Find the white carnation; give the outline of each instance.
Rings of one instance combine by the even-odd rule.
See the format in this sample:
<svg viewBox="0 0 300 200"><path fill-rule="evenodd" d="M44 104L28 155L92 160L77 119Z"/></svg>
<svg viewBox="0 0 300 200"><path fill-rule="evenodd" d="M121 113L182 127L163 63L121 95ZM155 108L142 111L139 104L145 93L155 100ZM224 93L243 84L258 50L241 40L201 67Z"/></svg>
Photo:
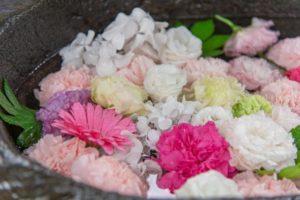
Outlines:
<svg viewBox="0 0 300 200"><path fill-rule="evenodd" d="M165 37L166 37L164 46L161 46L161 49L159 49L159 53L162 63L169 63L178 65L182 65L183 64L187 61L193 59L197 59L202 53L202 44L201 40L194 36L192 34L186 27L182 26L181 26L177 28L172 28L167 31Z"/></svg>
<svg viewBox="0 0 300 200"><path fill-rule="evenodd" d="M287 131L289 132L292 128L294 128L299 125L300 125L300 118L297 113L292 112L290 108L287 106L279 106L273 105L272 110L272 119L281 126Z"/></svg>
<svg viewBox="0 0 300 200"><path fill-rule="evenodd" d="M242 197L242 195L238 190L237 184L232 180L225 177L220 173L219 172L214 170L210 170L210 171L203 173L200 174L196 176L189 178L181 188L175 191L176 197L181 198L203 198L234 197L239 198L237 197Z"/></svg>
<svg viewBox="0 0 300 200"><path fill-rule="evenodd" d="M181 92L183 87L187 82L187 78L185 73L180 69L174 65L166 64L161 64L163 65L158 65L149 69L147 73L146 74L144 81L144 86L145 90L149 93L150 97L155 101L162 101L167 99L167 97L172 97L177 98L178 96Z"/></svg>
<svg viewBox="0 0 300 200"><path fill-rule="evenodd" d="M293 143L293 139L291 135L269 117L267 117L262 113L258 113L251 115L246 115L223 123L221 130L222 133L231 146L233 155L232 156L231 164L240 170L254 170L262 168L269 170L275 170L279 171L281 169L288 166L294 165L294 160L296 157L297 150Z"/></svg>

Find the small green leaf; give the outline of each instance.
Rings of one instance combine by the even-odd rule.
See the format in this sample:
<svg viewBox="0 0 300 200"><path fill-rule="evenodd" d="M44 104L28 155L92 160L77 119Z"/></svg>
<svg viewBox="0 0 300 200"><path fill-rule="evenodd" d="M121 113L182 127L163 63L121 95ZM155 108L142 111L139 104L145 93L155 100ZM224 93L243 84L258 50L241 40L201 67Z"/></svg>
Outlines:
<svg viewBox="0 0 300 200"><path fill-rule="evenodd" d="M193 24L191 28L191 31L193 35L194 35L203 41L207 40L210 36L214 33L215 27L214 23L212 19L208 19L210 20L200 21L199 21Z"/></svg>
<svg viewBox="0 0 300 200"><path fill-rule="evenodd" d="M16 111L11 104L7 99L5 95L0 91L0 107L4 108L2 109L4 110L10 114L13 115L17 114L16 113Z"/></svg>
<svg viewBox="0 0 300 200"><path fill-rule="evenodd" d="M298 164L300 161L300 125L298 125L298 126L294 128L290 131L294 140L294 144L296 145L297 149L297 156L296 163Z"/></svg>
<svg viewBox="0 0 300 200"><path fill-rule="evenodd" d="M206 57L214 57L224 54L224 51L221 49L215 49L207 52L203 52L203 56Z"/></svg>
<svg viewBox="0 0 300 200"><path fill-rule="evenodd" d="M35 143L40 139L41 135L41 128L42 128L40 124L37 123L27 129L26 129L18 136L17 141L17 145L22 146L20 147L27 148L31 146L31 145Z"/></svg>
<svg viewBox="0 0 300 200"><path fill-rule="evenodd" d="M180 21L176 21L174 25L174 27L178 27L183 26L185 25Z"/></svg>
<svg viewBox="0 0 300 200"><path fill-rule="evenodd" d="M19 102L13 92L6 79L4 79L3 88L4 86L4 92L7 98L10 102L15 108L21 108L21 106Z"/></svg>
<svg viewBox="0 0 300 200"><path fill-rule="evenodd" d="M283 169L278 173L278 177L281 178L296 179L300 178L300 167L297 165L293 166L287 167Z"/></svg>
<svg viewBox="0 0 300 200"><path fill-rule="evenodd" d="M232 35L213 35L213 36L208 39L208 40L203 43L203 47L202 47L204 52L209 52L209 51L217 49L223 47L226 42L230 37Z"/></svg>
<svg viewBox="0 0 300 200"><path fill-rule="evenodd" d="M233 33L237 32L242 29L241 27L233 23L231 20L220 15L215 15L215 19L216 19L225 24L231 28Z"/></svg>
<svg viewBox="0 0 300 200"><path fill-rule="evenodd" d="M269 175L273 175L275 171L276 170L271 170L259 169L261 170L256 170L255 173L260 176Z"/></svg>

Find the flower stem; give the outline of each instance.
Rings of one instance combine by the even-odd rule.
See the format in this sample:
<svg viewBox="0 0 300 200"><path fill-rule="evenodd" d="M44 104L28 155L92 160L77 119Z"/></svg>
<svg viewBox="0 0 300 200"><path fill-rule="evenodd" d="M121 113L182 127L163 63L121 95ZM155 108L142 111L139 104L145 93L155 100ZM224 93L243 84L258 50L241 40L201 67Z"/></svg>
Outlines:
<svg viewBox="0 0 300 200"><path fill-rule="evenodd" d="M229 19L224 17L220 15L215 15L214 17L221 22L225 24L231 28L234 33L239 31L239 29L240 31L242 27L239 26L235 24L230 20Z"/></svg>

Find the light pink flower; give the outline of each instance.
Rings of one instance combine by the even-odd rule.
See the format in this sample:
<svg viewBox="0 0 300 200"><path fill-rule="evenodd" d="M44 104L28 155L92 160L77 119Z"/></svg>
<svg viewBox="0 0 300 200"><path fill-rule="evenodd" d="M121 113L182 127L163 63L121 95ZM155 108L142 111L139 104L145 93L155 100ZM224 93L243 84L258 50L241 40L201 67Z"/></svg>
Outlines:
<svg viewBox="0 0 300 200"><path fill-rule="evenodd" d="M290 107L292 111L298 114L300 114L300 84L294 81L292 81L286 78L283 78L276 81L265 86L261 91L261 95L271 102L276 105L286 105Z"/></svg>
<svg viewBox="0 0 300 200"><path fill-rule="evenodd" d="M97 156L99 155L98 149L90 147L86 147L86 143L78 138L74 138L66 140L61 136L55 136L49 133L39 140L38 143L26 150L25 152L28 156L46 167L59 173L61 173L67 176L71 176L71 167L75 159L82 155L87 154L91 154Z"/></svg>
<svg viewBox="0 0 300 200"><path fill-rule="evenodd" d="M117 161L115 158L108 156L103 156L98 158L94 155L83 155L76 160L73 164L72 169L72 176L75 180L80 181L105 191L117 192L124 195L130 195L137 196L146 197L148 188L148 186L144 180L133 172L130 168L126 163Z"/></svg>
<svg viewBox="0 0 300 200"><path fill-rule="evenodd" d="M127 136L122 134L122 131L136 132L136 129L134 124L130 118L124 118L120 115L116 113L114 109L103 109L99 106L96 106L90 103L83 105L77 102L72 105L70 112L60 111L59 116L62 119L57 119L52 125L60 129L62 133L69 135L75 136L87 142L91 142L98 145L102 147L107 154L112 154L115 148L122 151L127 149L125 147L131 146L131 142Z"/></svg>
<svg viewBox="0 0 300 200"><path fill-rule="evenodd" d="M266 55L266 57L270 60L271 60L278 65L283 67L288 70L295 68L299 66L300 66L300 37L295 37L297 38L288 38L281 40L276 44L270 48Z"/></svg>
<svg viewBox="0 0 300 200"><path fill-rule="evenodd" d="M188 84L190 84L199 79L209 76L226 76L229 68L230 64L223 60L218 58L200 58L197 60L189 60L184 64L182 68L185 73L187 74Z"/></svg>
<svg viewBox="0 0 300 200"><path fill-rule="evenodd" d="M265 196L270 197L274 196L295 195L300 193L295 184L291 181L287 179L280 180L276 180L273 176L266 176L260 177L256 175L252 172L250 171L246 171L235 176L234 179L238 185L239 190L242 192L245 197L250 197Z"/></svg>
<svg viewBox="0 0 300 200"><path fill-rule="evenodd" d="M252 20L251 26L244 28L233 35L226 43L224 47L225 54L228 56L233 57L239 56L243 54L248 55L255 55L260 52L262 52L272 45L278 41L279 32L270 30L269 28L274 25L273 21L266 21L262 19L254 18Z"/></svg>
<svg viewBox="0 0 300 200"><path fill-rule="evenodd" d="M159 155L158 162L165 173L158 181L157 183L160 188L167 188L172 192L182 186L187 179L200 173L205 172L211 169L218 171L227 177L231 177L235 172L235 168L231 167L229 163L230 160L229 145L223 137L219 133L214 123L213 122L209 122L202 126L193 126L189 124L183 123L173 127L173 129L162 133L159 140L156 145L158 150Z"/></svg>
<svg viewBox="0 0 300 200"><path fill-rule="evenodd" d="M291 80L296 81L300 83L300 66L295 68L294 68L286 72L286 76Z"/></svg>
<svg viewBox="0 0 300 200"><path fill-rule="evenodd" d="M94 76L92 70L86 66L83 66L77 69L76 68L75 66L65 66L67 67L63 67L60 71L53 73L52 73L47 76L39 83L40 89L37 89L33 92L35 93L35 97L40 101L40 105L43 106L47 103L48 99L57 92L62 91L66 91L84 89L89 89L90 87L90 83L92 79Z"/></svg>
<svg viewBox="0 0 300 200"><path fill-rule="evenodd" d="M148 69L156 65L150 58L140 55L142 56L135 56L127 67L121 69L121 70L116 73L123 76L124 76L129 80L135 84L138 85L143 86L143 82Z"/></svg>
<svg viewBox="0 0 300 200"><path fill-rule="evenodd" d="M258 58L253 58L245 56L241 56L239 57L234 59L229 62L233 66L229 68L229 74L235 77L242 83L246 86L246 89L251 90L255 90L265 85L275 81L281 77L281 75L278 69L273 65L267 62L266 60Z"/></svg>

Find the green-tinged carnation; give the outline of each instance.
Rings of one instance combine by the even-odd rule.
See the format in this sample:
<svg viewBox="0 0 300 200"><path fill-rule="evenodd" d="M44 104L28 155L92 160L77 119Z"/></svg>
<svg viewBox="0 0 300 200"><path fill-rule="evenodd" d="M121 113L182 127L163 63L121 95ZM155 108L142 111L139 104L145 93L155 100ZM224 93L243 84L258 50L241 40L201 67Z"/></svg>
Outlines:
<svg viewBox="0 0 300 200"><path fill-rule="evenodd" d="M297 164L300 163L300 125L298 125L298 126L294 128L290 131L294 140L294 144L296 145L297 149L297 157L296 162Z"/></svg>
<svg viewBox="0 0 300 200"><path fill-rule="evenodd" d="M230 107L240 99L245 94L243 86L233 77L206 77L206 78L198 80L193 83L190 92L185 96L192 100L196 100L202 103L206 106L223 106Z"/></svg>
<svg viewBox="0 0 300 200"><path fill-rule="evenodd" d="M96 103L100 105L105 108L115 108L117 112L126 115L130 115L135 113L140 114L145 114L145 106L144 102L148 97L147 93L140 87L132 83L123 77L117 76L109 76L107 77L99 77L95 78L92 82L91 93L92 100Z"/></svg>
<svg viewBox="0 0 300 200"><path fill-rule="evenodd" d="M272 106L270 102L268 101L263 97L259 95L250 95L248 96L243 96L237 103L233 105L232 109L232 113L234 117L239 117L243 115L248 115L256 113L260 111L263 111L267 113L271 113L272 111Z"/></svg>

